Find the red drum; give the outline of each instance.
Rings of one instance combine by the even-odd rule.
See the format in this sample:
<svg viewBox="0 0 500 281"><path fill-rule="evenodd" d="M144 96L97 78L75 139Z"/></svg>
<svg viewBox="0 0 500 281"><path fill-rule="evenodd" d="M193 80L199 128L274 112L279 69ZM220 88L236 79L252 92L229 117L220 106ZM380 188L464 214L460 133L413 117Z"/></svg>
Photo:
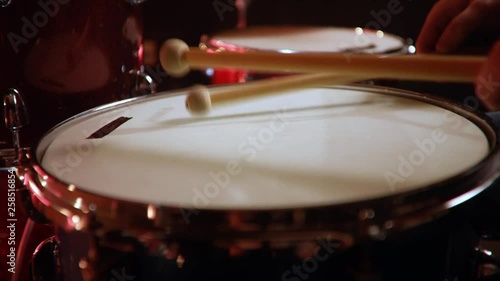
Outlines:
<svg viewBox="0 0 500 281"><path fill-rule="evenodd" d="M0 6L0 95L6 102L7 107L0 105L0 113L3 119L6 114L10 123L17 119L24 120L20 132L20 146L28 149L34 146L40 137L52 127L64 120L76 114L99 105L143 94L140 87L144 76L141 72L142 60L142 18L138 0L115 0L111 1L91 0L41 0L37 1L15 0L2 0ZM0 168L2 168L0 180L1 203L7 202L7 170L15 153L11 132L4 124L0 124ZM26 245L27 257L16 260L16 267L20 280L28 280L27 263L37 244L51 235L50 228L36 223L33 227L33 234ZM16 211L15 250L19 250L26 217L21 207L24 203L18 194ZM10 280L12 272L7 271L5 258L10 249L10 245L4 244L4 229L0 233L2 242L0 246L0 280ZM20 108L20 113L27 112L28 118L17 116L11 107L23 107L22 99L26 108ZM7 220L5 210L1 210L2 224ZM14 105L8 102L14 100L18 102Z"/></svg>
<svg viewBox="0 0 500 281"><path fill-rule="evenodd" d="M6 7L0 8L0 52L2 56L2 67L0 71L0 90L3 95L8 88L14 88L20 91L26 103L30 124L21 130L21 145L28 147L34 145L38 138L49 129L64 119L95 106L130 97L136 87L137 73L142 64L142 21L139 9L128 1L122 0L109 1L91 0L87 1L75 0L45 0L35 1L13 0ZM12 148L10 133L1 125L0 149Z"/></svg>
<svg viewBox="0 0 500 281"><path fill-rule="evenodd" d="M390 54L407 54L413 51L412 47L406 44L404 40L397 36L374 30L357 28L296 26L257 26L244 29L231 30L208 36L203 36L199 47L210 52L228 51L232 52L273 51L284 53L308 52L335 53ZM238 83L261 78L266 78L277 75L248 72L244 70L228 69L210 69L206 72L212 79L212 84Z"/></svg>

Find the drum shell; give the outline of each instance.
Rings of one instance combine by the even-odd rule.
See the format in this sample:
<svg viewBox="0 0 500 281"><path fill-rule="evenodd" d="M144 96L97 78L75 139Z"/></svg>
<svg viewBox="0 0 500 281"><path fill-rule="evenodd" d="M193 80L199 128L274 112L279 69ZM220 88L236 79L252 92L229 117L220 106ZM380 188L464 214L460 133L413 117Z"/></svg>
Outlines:
<svg viewBox="0 0 500 281"><path fill-rule="evenodd" d="M104 237L96 237L92 233L76 232L68 232L58 228L57 236L59 244L58 251L63 273L73 281L85 281L79 276L92 273L97 281L109 280L118 276L127 276L136 280L187 280L257 280L311 280L315 281L340 280L403 280L415 281L424 279L434 281L455 279L474 280L476 257L473 250L479 239L479 232L484 225L473 222L482 216L480 212L475 211L484 198L477 197L444 217L401 234L390 236L383 240L363 240L348 248L343 248L342 243L333 239L315 239L296 241L291 243L275 244L264 241L242 242L236 247L224 247L222 243L210 240L139 239L120 232L110 233ZM86 267L82 271L80 260L85 260ZM89 259L89 252L93 253L95 260Z"/></svg>
<svg viewBox="0 0 500 281"><path fill-rule="evenodd" d="M2 56L2 64L0 76L0 90L2 94L9 88L16 88L21 92L27 107L30 123L21 130L21 146L32 147L43 133L60 122L76 114L99 105L134 96L132 91L136 84L136 77L129 72L140 69L142 62L142 20L140 8L123 0L109 1L69 1L55 0L43 2L16 0L6 7L0 9L0 49ZM10 132L1 125L0 149L7 149L12 147Z"/></svg>

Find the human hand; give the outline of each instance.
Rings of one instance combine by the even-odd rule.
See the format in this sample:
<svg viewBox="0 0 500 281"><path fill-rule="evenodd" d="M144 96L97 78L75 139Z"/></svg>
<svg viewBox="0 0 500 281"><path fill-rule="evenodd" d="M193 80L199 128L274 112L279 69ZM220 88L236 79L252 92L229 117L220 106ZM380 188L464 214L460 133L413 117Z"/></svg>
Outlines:
<svg viewBox="0 0 500 281"><path fill-rule="evenodd" d="M428 16L425 23L420 32L416 45L418 53L451 53L462 47L465 41L475 33L483 33L481 42L486 37L499 38L500 32L500 0L440 0L434 6Z"/></svg>

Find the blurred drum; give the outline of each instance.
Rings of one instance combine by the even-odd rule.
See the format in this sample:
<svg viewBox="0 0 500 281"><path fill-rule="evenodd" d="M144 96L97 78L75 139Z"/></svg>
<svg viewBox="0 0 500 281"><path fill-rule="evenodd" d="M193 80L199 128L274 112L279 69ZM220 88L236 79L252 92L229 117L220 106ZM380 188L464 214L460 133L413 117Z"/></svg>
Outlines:
<svg viewBox="0 0 500 281"><path fill-rule="evenodd" d="M274 51L284 53L311 52L341 53L384 54L394 55L411 53L413 50L402 38L379 31L357 28L323 27L293 26L259 26L232 30L209 36L203 36L199 47L210 52L228 51L233 52L250 52L255 50L266 51ZM212 78L212 84L238 83L261 78L266 78L277 74L271 74L253 73L242 70L226 69L211 69L207 72Z"/></svg>
<svg viewBox="0 0 500 281"><path fill-rule="evenodd" d="M137 74L142 64L142 20L139 9L133 1L117 0L104 2L99 0L83 1L52 0L40 1L11 0L0 9L0 51L2 58L2 66L0 76L0 92L2 96L7 93L9 88L16 89L23 97L27 108L30 123L21 130L21 146L28 147L33 146L41 135L61 121L87 109L103 104L130 97L140 93L134 91L140 78ZM1 125L0 149L5 153L12 147L11 134Z"/></svg>
<svg viewBox="0 0 500 281"><path fill-rule="evenodd" d="M31 159L32 163L19 170L36 208L56 224L59 229L58 240L47 241L43 260L52 262L55 268L42 280L57 280L54 271L72 280L112 280L118 276L142 280L330 280L338 277L343 280L445 280L444 273L452 265L446 259L446 239L429 245L425 235L413 236L414 231L428 227L442 236L458 228L440 224L444 218L452 218L460 208L473 203L498 176L499 151L497 134L487 117L473 114L448 102L407 92L366 87L312 88L257 100L220 106L204 117L191 117L185 107L186 91L171 92L108 105L78 115L59 125L43 138ZM372 241L396 241L393 247L371 252L369 246L362 257L352 255L351 249ZM35 264L33 272L42 272L48 263ZM463 263L453 263L463 270L470 256L463 256ZM454 223L463 224L467 218L460 217ZM461 241L460 247L469 247Z"/></svg>
<svg viewBox="0 0 500 281"><path fill-rule="evenodd" d="M0 108L1 119L10 124L8 129L4 123L0 124L0 178L1 202L12 202L7 200L15 199L15 212L11 218L6 210L0 212L0 218L4 222L15 217L15 232L0 232L0 235L16 234L7 245L2 235L0 249L1 256L0 280L11 280L12 273L16 272L16 280L28 280L28 262L37 244L54 233L52 228L37 224L27 227L35 235L25 237L25 244L21 244L27 218L23 210L24 202L20 194L7 192L7 184L9 173L16 157L11 129L16 129L20 134L20 146L28 150L35 145L41 136L58 123L76 114L99 105L139 95L143 93L139 87L143 82L141 70L142 60L142 19L140 9L137 5L140 1L115 0L111 1L89 0L47 0L37 1L15 0L2 0L0 7L0 94L2 101ZM7 256L11 251L11 246L15 251L16 258L13 267L5 265L13 259ZM29 254L21 258L19 251L23 246ZM16 180L16 187L20 185Z"/></svg>

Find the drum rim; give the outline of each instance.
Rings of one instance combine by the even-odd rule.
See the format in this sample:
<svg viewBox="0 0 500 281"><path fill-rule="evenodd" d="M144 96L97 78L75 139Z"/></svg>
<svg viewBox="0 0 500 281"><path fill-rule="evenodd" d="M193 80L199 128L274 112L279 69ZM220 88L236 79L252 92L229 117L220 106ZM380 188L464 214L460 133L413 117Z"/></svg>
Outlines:
<svg viewBox="0 0 500 281"><path fill-rule="evenodd" d="M445 99L398 89L370 86L353 85L349 86L326 86L321 88L360 90L381 94L408 98L437 106L453 112L465 118L479 127L488 139L490 147L488 155L470 169L451 178L415 190L364 200L339 204L299 208L265 209L261 210L245 209L241 210L233 209L188 210L178 206L161 206L111 198L80 189L74 185L63 182L44 170L39 163L40 154L45 153L47 147L42 145L53 131L76 119L89 118L101 113L138 102L186 94L182 89L138 97L101 106L79 114L64 121L47 132L35 147L29 164L18 169L18 173L26 186L30 191L34 206L57 225L67 230L91 231L95 230L116 231L127 229L131 231L160 233L168 237L191 237L195 239L200 237L249 238L284 240L295 240L305 236L311 238L335 234L347 241L366 237L379 238L387 233L397 232L419 225L447 212L452 208L474 197L490 186L500 174L498 167L500 148L499 134L490 118L481 112L471 112ZM237 216L243 223L240 229L229 224L229 218ZM272 217L286 217L290 220L275 222ZM194 216L186 218L192 211L200 212ZM259 226L255 228L256 218ZM248 229L251 224L254 228Z"/></svg>
<svg viewBox="0 0 500 281"><path fill-rule="evenodd" d="M275 28L312 28L320 30L336 29L345 30L351 30L354 34L357 27L329 26L300 25L257 25L253 26L250 26L245 29ZM226 30L221 32L202 35L200 41L200 49L216 50L221 48L212 42L216 36L232 30ZM380 53L374 53L380 55L387 54L385 55L407 54L409 53L408 48L411 44L410 44L404 39L400 36L390 33L386 33L395 39L399 40L402 44L401 48L395 49L390 49L384 52ZM280 50L266 49L258 49L236 45L231 43L225 42L223 43L233 48L237 52L244 52L261 51L263 50L273 52L280 52ZM378 30L367 28L363 28L363 32L369 32L376 33ZM297 53L317 53L310 51L301 51L291 50L292 52Z"/></svg>

